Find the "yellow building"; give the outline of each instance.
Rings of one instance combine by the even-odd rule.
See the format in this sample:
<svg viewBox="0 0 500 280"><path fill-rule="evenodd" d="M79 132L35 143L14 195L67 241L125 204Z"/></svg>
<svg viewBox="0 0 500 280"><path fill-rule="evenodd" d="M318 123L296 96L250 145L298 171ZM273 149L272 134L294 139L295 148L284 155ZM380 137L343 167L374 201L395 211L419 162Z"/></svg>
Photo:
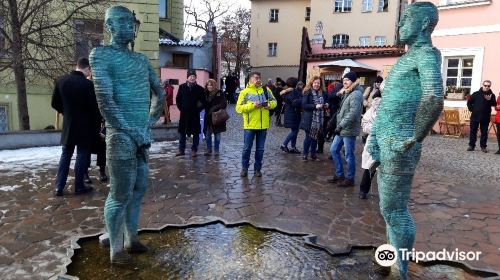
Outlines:
<svg viewBox="0 0 500 280"><path fill-rule="evenodd" d="M135 44L135 51L143 53L148 56L153 66L159 70L159 27L180 37L183 37L183 0L136 0L120 1L114 0L108 5L123 5L134 11L137 17L141 23ZM56 113L50 106L53 84L52 80L40 80L36 82L27 82L27 89L28 108L30 119L30 126L32 130L42 129L55 124ZM75 37L75 57L87 56L92 48L109 41L104 31L103 17L93 19L75 15L73 21L76 30ZM19 125L17 105L17 92L13 74L9 69L0 73L3 78L0 90L0 132L19 130ZM68 69L73 68L75 63L71 62ZM0 53L2 46L2 40L0 40ZM161 13L163 18L158 17Z"/></svg>
<svg viewBox="0 0 500 280"><path fill-rule="evenodd" d="M400 1L392 0L257 0L251 0L251 18L250 63L253 70L261 72L264 79L277 77L286 78L292 76L297 77L300 62L301 34L303 26L308 29L309 36L313 40L321 40L328 47L340 48L350 46L375 46L394 45L396 38L396 29L399 18ZM319 22L322 27L322 37L313 36Z"/></svg>

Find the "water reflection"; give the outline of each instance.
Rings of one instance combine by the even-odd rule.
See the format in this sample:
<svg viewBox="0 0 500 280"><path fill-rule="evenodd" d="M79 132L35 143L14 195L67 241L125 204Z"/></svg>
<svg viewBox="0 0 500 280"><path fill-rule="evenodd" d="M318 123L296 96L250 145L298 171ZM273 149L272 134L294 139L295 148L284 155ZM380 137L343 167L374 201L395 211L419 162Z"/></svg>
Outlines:
<svg viewBox="0 0 500 280"><path fill-rule="evenodd" d="M144 233L139 237L152 249L148 253L134 256L135 266L127 268L111 267L109 263L109 251L98 246L97 238L81 242L82 249L76 251L72 263L68 268L68 274L80 277L80 279L240 279L385 279L374 273L371 262L372 250L356 250L348 256L332 256L324 251L306 246L302 237L287 235L273 231L260 230L248 225L228 227L218 223L204 226L181 229L168 229L158 233ZM457 268L433 266L429 269L414 265L409 271L418 279L476 279Z"/></svg>

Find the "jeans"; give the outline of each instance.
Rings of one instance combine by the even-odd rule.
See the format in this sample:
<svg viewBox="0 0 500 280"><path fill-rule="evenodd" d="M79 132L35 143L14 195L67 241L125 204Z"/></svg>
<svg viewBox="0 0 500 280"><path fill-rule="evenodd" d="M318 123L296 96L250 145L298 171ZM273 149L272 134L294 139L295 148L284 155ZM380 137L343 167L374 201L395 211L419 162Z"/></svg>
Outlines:
<svg viewBox="0 0 500 280"><path fill-rule="evenodd" d="M312 139L310 135L310 131L306 131L306 134L303 145L303 155L306 156L309 154L309 150L312 157L316 155L317 144L317 140L316 139Z"/></svg>
<svg viewBox="0 0 500 280"><path fill-rule="evenodd" d="M344 136L336 135L332 143L330 150L334 163L336 170L336 177L344 177L344 173L343 169L342 158L340 153L343 145L345 147L345 155L348 169L346 178L350 180L354 180L356 167L355 154L355 148L356 136Z"/></svg>
<svg viewBox="0 0 500 280"><path fill-rule="evenodd" d="M186 147L186 134L179 133L179 151L180 151L184 152ZM193 135L192 139L193 139L191 150L196 152L199 144L199 135L197 134L198 135Z"/></svg>
<svg viewBox="0 0 500 280"><path fill-rule="evenodd" d="M59 166L56 179L56 190L63 190L66 184L67 179L72 156L74 152L75 147L74 143L69 145L62 145L62 153L60 159ZM77 145L77 153L74 170L75 170L75 190L79 189L84 188L84 174L88 166L89 148L85 146Z"/></svg>
<svg viewBox="0 0 500 280"><path fill-rule="evenodd" d="M207 127L207 131L205 135L205 138L207 146L207 150L212 151L212 134L214 135L214 150L215 152L219 152L220 143L221 137L221 133L212 133L211 127Z"/></svg>
<svg viewBox="0 0 500 280"><path fill-rule="evenodd" d="M287 147L289 142L291 142L291 146L292 148L296 148L296 142L298 135L299 129L297 128L291 128L291 130L287 137L285 139L283 143L283 146Z"/></svg>
<svg viewBox="0 0 500 280"><path fill-rule="evenodd" d="M475 147L476 145L478 128L480 128L481 135L480 138L480 147L483 148L487 148L488 128L489 124L489 120L485 122L481 122L472 121L471 119L470 126L470 135L469 146L471 147Z"/></svg>
<svg viewBox="0 0 500 280"><path fill-rule="evenodd" d="M255 159L254 168L255 171L260 171L262 167L262 163L264 151L264 147L267 133L267 129L256 130L244 129L244 146L242 154L242 168L246 170L249 168L249 164L251 151L253 143L255 137L256 143Z"/></svg>

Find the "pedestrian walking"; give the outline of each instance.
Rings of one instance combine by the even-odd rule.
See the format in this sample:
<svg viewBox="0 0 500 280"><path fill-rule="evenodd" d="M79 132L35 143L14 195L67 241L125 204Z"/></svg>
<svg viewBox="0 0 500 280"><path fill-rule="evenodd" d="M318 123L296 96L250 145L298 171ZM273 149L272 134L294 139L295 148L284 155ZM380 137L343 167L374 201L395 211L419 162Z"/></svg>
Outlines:
<svg viewBox="0 0 500 280"><path fill-rule="evenodd" d="M92 129L97 121L98 109L93 83L87 79L91 74L89 60L86 58L80 58L77 62L76 70L58 79L55 85L51 103L53 108L63 115L63 126L61 134L62 153L60 159L56 180L55 191L55 196L62 196L67 180L71 160L75 147L77 148L77 153L75 165L75 181L74 191L77 195L91 192L93 188L84 184L84 175L88 165L88 160L92 138L94 134Z"/></svg>
<svg viewBox="0 0 500 280"><path fill-rule="evenodd" d="M297 149L296 144L299 128L301 117L302 91L302 87L298 87L298 78L291 77L286 80L286 84L287 88L280 93L285 103L284 108L284 127L290 129L290 133L288 134L280 148L284 152L295 154L300 154L301 152ZM291 147L289 150L288 145L291 142Z"/></svg>

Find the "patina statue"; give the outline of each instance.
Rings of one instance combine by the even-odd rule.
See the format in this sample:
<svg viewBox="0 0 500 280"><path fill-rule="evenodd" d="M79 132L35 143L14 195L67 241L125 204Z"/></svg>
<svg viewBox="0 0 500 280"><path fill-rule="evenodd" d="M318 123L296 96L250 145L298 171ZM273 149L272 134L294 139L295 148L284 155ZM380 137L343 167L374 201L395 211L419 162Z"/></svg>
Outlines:
<svg viewBox="0 0 500 280"><path fill-rule="evenodd" d="M401 278L406 280L408 268L408 261L402 260L399 248L405 248L411 251L415 238L415 224L408 210L407 204L410 196L413 176L421 154L422 142L438 118L443 108L443 87L440 69L441 63L441 56L439 50L432 46L431 35L438 21L438 11L435 5L429 2L416 2L407 8L399 24L399 32L400 42L408 45L408 50L397 62L391 70L385 85L384 95L379 108L368 150L375 160L379 162L378 179L381 212L386 222L387 233L389 241L398 251L398 267Z"/></svg>
<svg viewBox="0 0 500 280"><path fill-rule="evenodd" d="M151 143L150 126L156 123L164 106L164 96L159 80L147 57L130 49L129 44L133 47L138 21L130 10L121 6L113 6L106 11L105 20L105 25L111 36L110 45L93 49L90 55L90 61L93 72L95 88L99 108L106 122L107 133L106 138L107 147L106 151L107 163L110 175L110 187L109 194L105 203L104 214L106 226L109 236L111 264L125 265L132 263L132 257L127 253L138 253L147 251L147 247L140 243L138 236L138 221L140 213L140 204L148 185L148 149Z"/></svg>

